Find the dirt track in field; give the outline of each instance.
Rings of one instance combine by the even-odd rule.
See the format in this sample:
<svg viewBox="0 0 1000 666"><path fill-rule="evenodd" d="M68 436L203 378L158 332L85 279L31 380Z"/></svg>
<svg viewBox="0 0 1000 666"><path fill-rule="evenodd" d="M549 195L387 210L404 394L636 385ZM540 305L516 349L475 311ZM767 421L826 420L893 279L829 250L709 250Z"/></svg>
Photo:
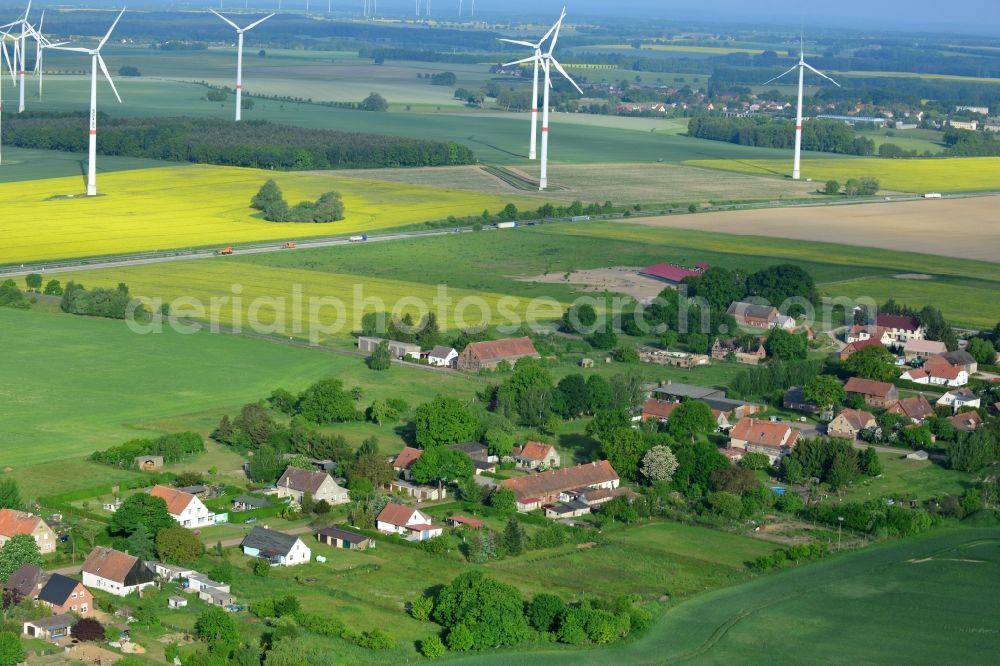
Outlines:
<svg viewBox="0 0 1000 666"><path fill-rule="evenodd" d="M914 252L994 262L1000 262L1000 197L975 197L949 200L927 200L818 207L804 207L716 212L700 214L628 219L628 224L700 230L742 235L750 235L827 242Z"/></svg>

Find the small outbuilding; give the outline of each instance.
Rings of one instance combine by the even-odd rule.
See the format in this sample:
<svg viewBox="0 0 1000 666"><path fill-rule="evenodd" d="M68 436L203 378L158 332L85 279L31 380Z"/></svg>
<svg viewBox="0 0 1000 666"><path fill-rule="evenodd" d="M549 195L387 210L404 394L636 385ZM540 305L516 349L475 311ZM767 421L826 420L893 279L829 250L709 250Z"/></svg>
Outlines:
<svg viewBox="0 0 1000 666"><path fill-rule="evenodd" d="M23 625L23 634L28 637L46 640L56 640L67 637L71 634L71 628L76 621L74 616L67 614L58 614L35 620L25 621Z"/></svg>
<svg viewBox="0 0 1000 666"><path fill-rule="evenodd" d="M186 598L179 596L169 596L167 605L169 609L177 609L186 607L189 604Z"/></svg>
<svg viewBox="0 0 1000 666"><path fill-rule="evenodd" d="M318 541L332 547L336 548L356 550L364 550L375 545L374 540L369 537L353 532L335 527L326 527L318 531L316 535Z"/></svg>
<svg viewBox="0 0 1000 666"><path fill-rule="evenodd" d="M911 453L907 454L906 458L909 460L924 461L928 460L929 456L926 450L919 450Z"/></svg>

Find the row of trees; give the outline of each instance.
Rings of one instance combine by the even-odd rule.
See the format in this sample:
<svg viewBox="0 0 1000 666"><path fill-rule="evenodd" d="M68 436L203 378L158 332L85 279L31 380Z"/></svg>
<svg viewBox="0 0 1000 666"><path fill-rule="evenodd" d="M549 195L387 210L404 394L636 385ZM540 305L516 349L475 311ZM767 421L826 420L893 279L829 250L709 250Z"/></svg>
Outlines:
<svg viewBox="0 0 1000 666"><path fill-rule="evenodd" d="M795 132L794 122L766 117L738 118L703 115L690 119L688 134L693 137L750 146L785 149L793 148ZM828 120L814 120L804 123L802 130L802 149L807 150L865 156L875 155L875 145L873 139L855 135L853 129L843 122Z"/></svg>
<svg viewBox="0 0 1000 666"><path fill-rule="evenodd" d="M87 289L81 284L71 281L64 288L60 305L62 311L73 314L118 319L125 319L133 302L126 284L120 282L115 289L99 288ZM144 311L142 304L134 304L133 316L141 317Z"/></svg>
<svg viewBox="0 0 1000 666"><path fill-rule="evenodd" d="M174 463L205 451L204 441L199 434L192 432L184 432L166 435L153 439L141 438L130 440L120 445L92 453L90 457L92 461L125 469L134 466L136 457L149 455L162 456L165 463Z"/></svg>
<svg viewBox="0 0 1000 666"><path fill-rule="evenodd" d="M102 115L99 120L103 130L98 146L102 154L265 169L296 170L433 166L471 164L476 160L470 149L458 143L285 126L262 121L235 123L220 120L184 118L110 118ZM86 152L86 114L31 114L4 125L4 142L18 147L76 152Z"/></svg>
<svg viewBox="0 0 1000 666"><path fill-rule="evenodd" d="M291 207L285 200L281 190L274 180L268 180L251 200L250 207L262 212L265 219L274 222L291 222L324 223L334 222L344 218L344 206L340 193L333 191L327 192L321 195L315 202L303 201Z"/></svg>

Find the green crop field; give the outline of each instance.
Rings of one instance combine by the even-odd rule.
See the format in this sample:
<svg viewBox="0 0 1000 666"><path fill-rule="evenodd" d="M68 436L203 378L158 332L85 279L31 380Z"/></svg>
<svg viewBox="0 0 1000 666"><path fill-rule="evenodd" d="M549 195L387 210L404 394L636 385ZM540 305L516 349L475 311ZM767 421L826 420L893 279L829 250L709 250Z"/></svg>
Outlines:
<svg viewBox="0 0 1000 666"><path fill-rule="evenodd" d="M0 363L4 379L0 402L0 420L4 425L4 440L0 456L0 469L83 457L94 451L132 438L169 431L192 429L207 434L224 412L235 413L243 403L262 399L279 386L298 392L317 379L335 377L364 390L365 405L377 398L400 397L415 406L440 390L459 397L472 395L481 382L455 374L443 376L425 370L397 367L380 374L367 369L360 358L211 333L183 335L167 329L161 334L136 335L121 322L80 317L0 309L0 340L19 339L23 344L0 344ZM383 437L398 439L386 425Z"/></svg>
<svg viewBox="0 0 1000 666"><path fill-rule="evenodd" d="M967 192L1000 190L1000 158L991 157L930 159L898 159L860 158L822 159L810 154L802 162L802 176L821 182L832 178L842 183L849 179L870 176L878 178L883 189L891 191L914 192ZM787 175L791 168L791 152L783 160L690 160L686 164L727 171L763 175Z"/></svg>
<svg viewBox="0 0 1000 666"><path fill-rule="evenodd" d="M933 154L939 154L944 150L943 133L938 131L917 129L911 130L902 130L882 129L876 130L857 131L857 134L871 139L875 142L876 148L886 143L894 144L905 150L916 151L921 154L928 150Z"/></svg>
<svg viewBox="0 0 1000 666"><path fill-rule="evenodd" d="M885 663L937 664L942 663L983 663L990 660L996 646L996 627L1000 620L1000 608L993 601L1000 592L1000 529L955 529L873 547L753 580L745 584L710 592L670 609L646 636L636 641L595 651L544 650L534 653L501 653L455 659L452 663L485 665L556 664L590 665L621 663L649 665L666 663L743 664L806 663L827 664ZM900 609L906 609L906 621L899 619Z"/></svg>

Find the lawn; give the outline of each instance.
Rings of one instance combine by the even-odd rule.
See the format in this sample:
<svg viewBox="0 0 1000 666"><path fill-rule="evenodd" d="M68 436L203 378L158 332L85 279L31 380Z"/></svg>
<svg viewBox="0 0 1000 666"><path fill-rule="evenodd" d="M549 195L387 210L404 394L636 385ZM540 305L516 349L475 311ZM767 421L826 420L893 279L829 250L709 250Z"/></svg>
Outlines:
<svg viewBox="0 0 1000 666"><path fill-rule="evenodd" d="M137 335L120 322L80 317L0 309L0 338L20 343L0 345L0 363L5 381L0 391L0 419L5 433L0 468L12 467L18 475L22 466L45 464L26 477L55 486L74 475L48 466L52 460L80 459L93 451L133 438L190 429L207 434L224 413L234 414L243 403L262 399L279 386L298 392L319 378L337 377L348 387L360 386L367 401L397 396L415 406L442 390L457 397L471 397L481 382L456 374L443 375L399 366L378 374L367 369L361 358L206 332L186 336L167 330L161 334ZM95 467L101 478L86 478L85 487L111 480L119 474ZM398 437L385 425L385 437Z"/></svg>
<svg viewBox="0 0 1000 666"><path fill-rule="evenodd" d="M16 226L8 226L0 256L0 264L215 245L224 246L245 242L360 233L442 219L452 215L478 215L485 207L498 211L513 198L451 190L315 175L267 172L253 169L188 165L100 174L98 187L103 196L88 198L64 198L82 193L85 183L79 178L61 178L0 185L0 204L19 210ZM265 181L275 178L290 203L313 198L334 189L343 195L346 218L329 224L275 224L253 216L249 201Z"/></svg>
<svg viewBox="0 0 1000 666"><path fill-rule="evenodd" d="M920 193L929 192L961 192L992 191L1000 189L1000 158L992 157L963 158L911 159L892 160L875 158L846 158L831 160L810 153L802 162L802 176L820 182L833 179L843 183L849 179L870 176L877 178L884 190ZM775 160L701 160L690 160L684 164L750 174L787 176L791 168L791 151L786 158Z"/></svg>
<svg viewBox="0 0 1000 666"><path fill-rule="evenodd" d="M582 651L551 650L480 655L456 659L455 664L569 664L580 665L616 663L649 664L684 662L711 664L836 663L985 663L995 651L995 628L1000 619L1000 608L992 601L1000 591L1000 530L953 529L864 549L708 593L674 607L642 639L605 649ZM907 609L905 621L899 619L900 609Z"/></svg>
<svg viewBox="0 0 1000 666"><path fill-rule="evenodd" d="M865 479L845 492L844 501L863 501L886 496L900 496L904 499L917 499L921 501L946 495L960 495L970 484L970 478L968 474L948 469L929 461L914 461L905 459L906 451L898 453L879 453L883 468L882 477L871 479Z"/></svg>

